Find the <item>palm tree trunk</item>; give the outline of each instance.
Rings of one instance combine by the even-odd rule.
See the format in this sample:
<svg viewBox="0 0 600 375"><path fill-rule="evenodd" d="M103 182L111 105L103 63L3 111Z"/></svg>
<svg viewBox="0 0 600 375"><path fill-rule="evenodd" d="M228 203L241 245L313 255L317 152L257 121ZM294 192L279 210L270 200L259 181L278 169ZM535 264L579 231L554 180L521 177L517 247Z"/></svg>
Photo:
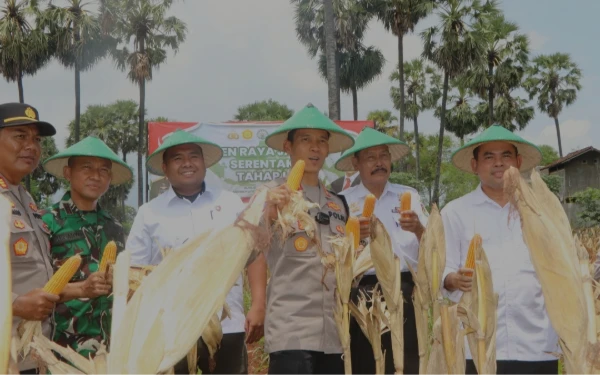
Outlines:
<svg viewBox="0 0 600 375"><path fill-rule="evenodd" d="M327 64L328 97L329 107L329 118L333 120L340 120L339 85L339 80L337 66L337 56L336 58L337 48L335 34L334 19L333 0L323 0L323 3L325 15L324 25L326 50L325 52Z"/></svg>
<svg viewBox="0 0 600 375"><path fill-rule="evenodd" d="M354 121L357 121L358 117L357 98L357 89L356 87L352 87L352 91L353 107L353 115Z"/></svg>
<svg viewBox="0 0 600 375"><path fill-rule="evenodd" d="M74 133L74 137L75 143L79 142L80 138L80 121L81 97L80 74L80 56L79 52L76 52L75 57L75 63L74 67L75 73L75 116ZM80 39L78 25L76 21L73 26L75 30L74 37L76 43L78 44Z"/></svg>
<svg viewBox="0 0 600 375"><path fill-rule="evenodd" d="M18 76L17 80L18 88L19 99L19 103L24 103L24 96L23 83L22 76L21 72Z"/></svg>
<svg viewBox="0 0 600 375"><path fill-rule="evenodd" d="M144 143L144 123L145 101L145 77L142 77L139 81L139 90L140 100L139 111L138 134L138 208L143 204L144 198L144 180L143 165ZM145 49L144 40L142 39L140 42L140 53L145 54Z"/></svg>
<svg viewBox="0 0 600 375"><path fill-rule="evenodd" d="M145 202L149 202L149 186L150 188L149 179L149 173L148 168L145 168L145 179L146 183L145 188ZM144 123L145 139L145 150L146 154L145 157L147 157L147 151L149 147L148 142L148 132L147 130L148 128L146 123Z"/></svg>
<svg viewBox="0 0 600 375"><path fill-rule="evenodd" d="M490 81L490 85L488 89L488 109L489 117L488 122L491 126L494 122L493 106L494 104L494 93L493 72L493 64L489 64L488 69L488 78Z"/></svg>
<svg viewBox="0 0 600 375"><path fill-rule="evenodd" d="M433 194L432 203L436 203L439 207L439 189L442 158L443 149L444 133L446 113L446 109L447 95L449 83L449 75L446 70L444 73L444 81L441 112L440 126L438 148L436 171Z"/></svg>
<svg viewBox="0 0 600 375"><path fill-rule="evenodd" d="M405 84L404 79L404 71L403 48L403 34L399 32L398 39L398 57L400 94L400 104L399 127L399 139L404 141L404 124L405 102L405 96L404 88ZM403 160L400 160L398 166L400 171L406 171L406 165Z"/></svg>
<svg viewBox="0 0 600 375"><path fill-rule="evenodd" d="M413 118L414 124L414 134L416 149L416 179L419 180L420 172L420 155L419 134L418 127L417 114L415 114ZM413 102L417 104L417 96L415 91L413 94Z"/></svg>
<svg viewBox="0 0 600 375"><path fill-rule="evenodd" d="M461 147L464 146L464 136L461 135L460 138L460 145Z"/></svg>
<svg viewBox="0 0 600 375"><path fill-rule="evenodd" d="M554 118L556 128L558 144L559 151L559 155L562 159L563 156L562 145L560 130L559 123L559 121L556 115Z"/></svg>

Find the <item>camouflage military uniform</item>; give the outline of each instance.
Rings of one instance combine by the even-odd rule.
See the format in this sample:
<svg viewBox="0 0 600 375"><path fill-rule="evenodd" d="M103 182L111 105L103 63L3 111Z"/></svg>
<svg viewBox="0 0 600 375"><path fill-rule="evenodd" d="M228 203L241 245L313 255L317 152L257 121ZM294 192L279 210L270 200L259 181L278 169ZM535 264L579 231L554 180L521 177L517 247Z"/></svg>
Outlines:
<svg viewBox="0 0 600 375"><path fill-rule="evenodd" d="M69 257L79 253L82 258L80 270L70 282L84 281L90 274L97 271L104 247L111 240L116 241L118 252L124 249L124 234L122 226L105 211L98 206L95 211L80 211L71 199L70 192L66 192L61 201L44 211L42 218L50 229L51 254L54 270L58 269ZM72 300L62 304L58 304L54 313L55 324L54 341L64 346L70 346L84 356L93 355L99 347L99 343L103 341L107 342L110 332L112 296L102 296L92 299L85 298Z"/></svg>

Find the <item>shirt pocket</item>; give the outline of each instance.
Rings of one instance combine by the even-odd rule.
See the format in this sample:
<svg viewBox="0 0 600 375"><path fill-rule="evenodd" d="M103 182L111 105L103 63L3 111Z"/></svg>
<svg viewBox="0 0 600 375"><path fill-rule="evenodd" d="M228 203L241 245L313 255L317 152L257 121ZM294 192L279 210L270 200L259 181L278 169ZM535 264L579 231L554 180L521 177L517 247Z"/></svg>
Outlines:
<svg viewBox="0 0 600 375"><path fill-rule="evenodd" d="M298 231L286 240L284 244L284 256L288 258L306 258L315 257L317 254L316 246L312 239L309 238L305 231Z"/></svg>

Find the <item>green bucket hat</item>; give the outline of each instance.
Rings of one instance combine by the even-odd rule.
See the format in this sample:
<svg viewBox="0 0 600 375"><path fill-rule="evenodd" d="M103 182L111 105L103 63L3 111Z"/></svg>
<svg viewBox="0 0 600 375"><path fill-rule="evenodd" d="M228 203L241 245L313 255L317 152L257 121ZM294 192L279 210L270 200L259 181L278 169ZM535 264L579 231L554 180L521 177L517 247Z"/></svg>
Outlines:
<svg viewBox="0 0 600 375"><path fill-rule="evenodd" d="M217 163L223 156L223 150L217 145L202 138L180 129L178 129L166 138L163 144L159 147L147 158L146 165L150 172L160 176L164 175L162 168L164 152L169 148L185 144L196 144L201 147L205 166L208 168Z"/></svg>
<svg viewBox="0 0 600 375"><path fill-rule="evenodd" d="M43 166L47 173L51 174L59 178L64 178L63 168L68 165L68 161L70 157L81 156L97 157L112 161L112 174L111 185L118 185L131 180L133 176L133 172L129 165L120 159L117 154L110 149L102 140L94 136L89 136L61 152L49 158L43 162Z"/></svg>
<svg viewBox="0 0 600 375"><path fill-rule="evenodd" d="M384 145L388 145L389 151L391 154L392 162L399 160L410 152L409 146L403 142L369 127L365 127L358 136L353 147L345 151L335 165L335 168L341 171L355 171L351 161L354 154L362 150L372 147Z"/></svg>
<svg viewBox="0 0 600 375"><path fill-rule="evenodd" d="M296 113L275 130L266 138L265 143L271 148L279 151L283 151L283 145L289 131L300 129L315 129L324 130L330 133L329 144L329 152L334 153L341 152L351 147L354 143L353 137L327 117L320 112L316 107L309 103L306 107Z"/></svg>
<svg viewBox="0 0 600 375"><path fill-rule="evenodd" d="M541 152L538 147L522 138L498 124L494 124L487 129L481 134L470 141L452 154L452 163L458 168L468 173L473 173L471 167L471 159L473 159L473 150L482 144L486 143L499 141L509 143L515 146L519 154L522 155L522 163L520 168L521 172L528 171L532 169L540 163L542 159Z"/></svg>

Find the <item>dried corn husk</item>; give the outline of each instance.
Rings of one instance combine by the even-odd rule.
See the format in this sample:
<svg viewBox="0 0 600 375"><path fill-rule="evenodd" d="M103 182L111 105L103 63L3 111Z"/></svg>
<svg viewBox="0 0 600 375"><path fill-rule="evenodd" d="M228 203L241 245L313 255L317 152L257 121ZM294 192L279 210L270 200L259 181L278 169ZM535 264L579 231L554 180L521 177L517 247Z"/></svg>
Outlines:
<svg viewBox="0 0 600 375"><path fill-rule="evenodd" d="M403 308L403 301L401 285L401 274L400 259L394 256L390 237L382 223L376 218L372 219L371 238L371 256L379 283L381 287L389 315L389 322L395 371L396 374L402 374L404 369L404 351Z"/></svg>
<svg viewBox="0 0 600 375"><path fill-rule="evenodd" d="M590 271L590 267L589 254L578 237L575 237L576 246L580 264L580 269L583 285L583 289L586 305L588 316L594 318L589 320L587 331L587 339L590 344L595 344L597 341L596 317L593 281Z"/></svg>
<svg viewBox="0 0 600 375"><path fill-rule="evenodd" d="M278 218L277 222L281 232L280 238L283 243L294 230L294 226L303 227L310 239L318 242L318 238L315 236L316 224L313 217L307 212L312 208L319 208L319 204L310 202L304 199L303 191L290 191L290 201L282 210L278 212Z"/></svg>
<svg viewBox="0 0 600 375"><path fill-rule="evenodd" d="M115 368L109 368L109 372L130 373L154 373L167 370L181 359L185 357L203 331L212 316L225 301L226 296L240 274L253 250L264 245L257 242L261 239L265 241L264 234L256 232L263 213L267 191L262 191L257 194L236 223L212 234L197 246L184 247L168 256L147 276L126 307L122 327L132 328L131 333L123 329L111 338L113 343L120 343L115 353L111 352L110 356L117 355L121 359L114 362Z"/></svg>
<svg viewBox="0 0 600 375"><path fill-rule="evenodd" d="M427 373L434 374L464 374L466 364L464 346L464 334L460 330L460 321L458 315L458 305L449 306L446 302L436 302L441 304L440 309L440 318L435 321L433 328L433 339L430 353L427 364ZM443 323L444 320L449 324Z"/></svg>
<svg viewBox="0 0 600 375"><path fill-rule="evenodd" d="M472 291L463 293L461 298L459 310L459 316L465 327L469 328L471 333L467 334L467 339L475 365L479 373L492 374L496 374L496 340L498 295L494 293L491 270L486 255L480 243L475 249L475 273L473 279Z"/></svg>
<svg viewBox="0 0 600 375"><path fill-rule="evenodd" d="M352 373L350 345L349 316L349 307L348 307L353 279L353 268L355 251L353 233L349 236L341 237L337 236L329 240L335 255L335 269L337 289L335 294L336 302L334 312L334 316L343 351L344 366L346 375Z"/></svg>
<svg viewBox="0 0 600 375"><path fill-rule="evenodd" d="M361 290L359 293L358 304L351 302L349 305L350 311L356 320L365 336L367 337L372 347L374 357L376 366L375 374L384 374L385 368L384 353L382 352L381 339L381 335L387 332L388 328L387 324L388 320L385 314L385 305L381 299L381 294L377 285L373 291L371 302L371 307L367 307L367 297Z"/></svg>
<svg viewBox="0 0 600 375"><path fill-rule="evenodd" d="M354 262L353 271L353 276L355 280L360 278L364 273L373 267L373 263L371 257L370 244L368 244L361 250L359 250L359 253Z"/></svg>
<svg viewBox="0 0 600 375"><path fill-rule="evenodd" d="M547 186L537 183L530 186L523 180L516 168L512 167L504 174L504 191L520 216L524 239L529 249L531 259L541 286L550 320L559 337L559 342L563 353L565 366L568 373L589 373L589 367L586 361L586 354L588 350L587 331L589 320L582 283L579 262L576 256L577 252L570 228L564 230L561 210L549 208L556 205L548 201L557 198L546 195ZM532 182L539 178L538 172L532 171Z"/></svg>
<svg viewBox="0 0 600 375"><path fill-rule="evenodd" d="M9 244L10 236L10 225L12 217L12 211L10 202L2 195L0 195L0 292L0 373L7 373L9 366L11 342L12 320L12 282L11 269L10 248Z"/></svg>

